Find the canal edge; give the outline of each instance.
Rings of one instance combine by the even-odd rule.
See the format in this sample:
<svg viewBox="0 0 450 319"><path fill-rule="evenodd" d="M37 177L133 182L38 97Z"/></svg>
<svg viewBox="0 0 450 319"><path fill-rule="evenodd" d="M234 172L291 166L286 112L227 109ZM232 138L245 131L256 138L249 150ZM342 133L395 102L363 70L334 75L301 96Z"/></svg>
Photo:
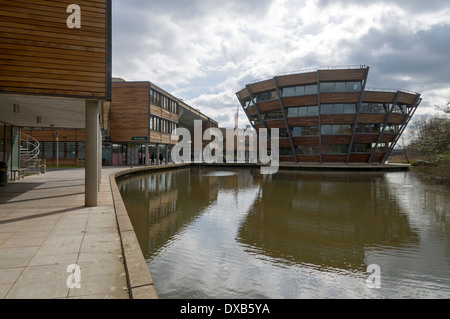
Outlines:
<svg viewBox="0 0 450 319"><path fill-rule="evenodd" d="M127 211L118 187L117 182L117 178L126 178L130 176L148 173L153 171L168 170L183 167L187 167L190 165L182 164L178 164L161 166L131 168L125 169L118 172L110 173L109 178L113 203L122 249L124 267L126 272L128 291L130 299L159 299L159 297L150 272L147 265L139 244L132 224Z"/></svg>

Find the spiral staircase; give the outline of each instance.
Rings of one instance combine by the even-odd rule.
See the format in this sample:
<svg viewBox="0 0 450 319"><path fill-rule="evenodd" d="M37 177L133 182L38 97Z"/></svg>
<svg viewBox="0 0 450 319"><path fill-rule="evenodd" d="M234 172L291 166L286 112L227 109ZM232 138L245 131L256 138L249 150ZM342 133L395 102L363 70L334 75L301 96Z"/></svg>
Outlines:
<svg viewBox="0 0 450 319"><path fill-rule="evenodd" d="M40 145L39 141L32 137L22 132L21 135L21 146L20 148L21 168L26 169L28 172L40 174L41 171L42 161L39 157L40 153Z"/></svg>

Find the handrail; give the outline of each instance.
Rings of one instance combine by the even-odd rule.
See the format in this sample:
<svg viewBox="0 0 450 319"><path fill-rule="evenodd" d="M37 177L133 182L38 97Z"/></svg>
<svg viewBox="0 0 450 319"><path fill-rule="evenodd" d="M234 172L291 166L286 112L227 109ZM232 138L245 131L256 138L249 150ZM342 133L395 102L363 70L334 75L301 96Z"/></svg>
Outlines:
<svg viewBox="0 0 450 319"><path fill-rule="evenodd" d="M409 90L398 88L399 89L381 88L377 88L369 87L364 91L375 92L384 92L395 93L399 91L404 93L416 95L419 95L419 93Z"/></svg>
<svg viewBox="0 0 450 319"><path fill-rule="evenodd" d="M323 66L316 68L305 69L303 70L297 71L293 71L283 72L276 75L278 76L282 76L298 74L302 74L316 72L322 70L336 70L357 69L364 69L368 67L367 65L361 64L359 65L335 66ZM269 77L264 79L256 80L249 82L249 85L273 79L273 77ZM246 89L244 88L239 91Z"/></svg>
<svg viewBox="0 0 450 319"><path fill-rule="evenodd" d="M22 132L22 136L21 141L26 143L27 145L27 149L30 145L35 148L31 149L33 150L27 152L28 155L30 155L30 157L22 162L27 163L34 161L33 160L37 159L40 154L40 143L38 140L31 136ZM26 140L22 138L25 136L26 138ZM31 138L32 142L29 141Z"/></svg>

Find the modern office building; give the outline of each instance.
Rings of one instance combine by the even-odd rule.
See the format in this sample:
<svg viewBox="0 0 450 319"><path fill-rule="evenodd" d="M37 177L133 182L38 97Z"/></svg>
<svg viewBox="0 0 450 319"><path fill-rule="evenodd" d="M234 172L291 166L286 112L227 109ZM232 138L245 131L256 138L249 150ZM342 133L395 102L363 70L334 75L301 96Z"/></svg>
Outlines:
<svg viewBox="0 0 450 319"><path fill-rule="evenodd" d="M407 125L421 102L421 95L403 90L370 89L366 86L370 67L362 66L320 69L298 73L281 75L262 81L252 83L236 93L237 97L249 120L255 129L266 128L280 128L280 162L348 163L385 163Z"/></svg>
<svg viewBox="0 0 450 319"><path fill-rule="evenodd" d="M20 164L20 129L26 127L85 129L86 135L86 172L86 206L96 206L101 173L100 138L100 108L111 99L111 0L84 0L74 4L68 1L40 1L22 0L20 1L3 1L0 7L0 117L3 143L0 143L0 153L11 174Z"/></svg>
<svg viewBox="0 0 450 319"><path fill-rule="evenodd" d="M171 159L171 149L179 141L171 140L171 133L178 127L186 128L193 134L195 120L202 121L202 132L211 127L217 127L218 123L212 119L156 85L148 81L137 81L129 82L119 78L112 78L112 103L105 104L101 111L102 125L102 166L156 165L168 163ZM26 128L23 133L39 141L40 145L40 159L45 161L47 165L63 165L84 166L86 135L84 129L38 128ZM203 147L208 142L203 141ZM162 158L160 162L160 154Z"/></svg>

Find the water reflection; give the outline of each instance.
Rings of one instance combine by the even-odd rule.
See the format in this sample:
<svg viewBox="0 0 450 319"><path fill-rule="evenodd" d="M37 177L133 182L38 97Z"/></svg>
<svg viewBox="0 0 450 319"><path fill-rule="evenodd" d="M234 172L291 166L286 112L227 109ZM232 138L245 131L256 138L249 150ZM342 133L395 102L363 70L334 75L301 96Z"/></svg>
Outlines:
<svg viewBox="0 0 450 319"><path fill-rule="evenodd" d="M450 189L443 186L430 187L425 185L412 173L327 173L282 171L272 176L261 176L258 170L230 169L219 171L202 168L190 168L133 177L118 184L161 298L281 298L442 297L450 298L450 242L449 201ZM379 264L382 271L382 289L376 290L369 289L366 284L368 264Z"/></svg>
<svg viewBox="0 0 450 319"><path fill-rule="evenodd" d="M365 271L367 267L365 260L365 250L369 247L383 245L401 247L418 241L417 234L411 229L407 218L395 201L390 200L383 173L369 174L315 173L283 172L265 181L260 179L262 191L252 207L245 221L239 231L238 240L252 248L258 253L266 255L280 262L311 264L323 268L336 268L353 271Z"/></svg>

